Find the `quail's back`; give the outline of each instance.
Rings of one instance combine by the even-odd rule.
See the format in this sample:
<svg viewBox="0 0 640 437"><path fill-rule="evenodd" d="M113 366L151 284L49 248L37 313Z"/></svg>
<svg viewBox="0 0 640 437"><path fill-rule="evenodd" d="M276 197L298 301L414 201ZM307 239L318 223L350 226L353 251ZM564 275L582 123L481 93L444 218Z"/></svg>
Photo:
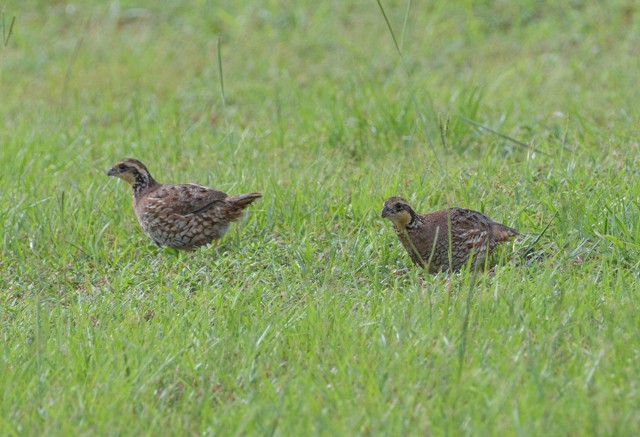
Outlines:
<svg viewBox="0 0 640 437"><path fill-rule="evenodd" d="M486 257L501 243L518 234L516 230L495 222L488 217L476 211L460 208L452 208L427 214L416 214L404 199L394 196L385 201L381 216L392 221L396 234L415 264L426 267L430 273L442 271L457 271L468 262L470 256L472 256L472 267L476 268L483 267Z"/></svg>
<svg viewBox="0 0 640 437"><path fill-rule="evenodd" d="M195 184L164 185L155 181L145 166L140 161L128 158L119 162L108 171L107 175L118 177L128 182L133 190L133 206L139 222L144 231L156 244L183 250L191 250L222 238L229 228L231 223L242 217L243 211L254 200L261 197L261 193L253 193L236 196L229 196L223 192Z"/></svg>

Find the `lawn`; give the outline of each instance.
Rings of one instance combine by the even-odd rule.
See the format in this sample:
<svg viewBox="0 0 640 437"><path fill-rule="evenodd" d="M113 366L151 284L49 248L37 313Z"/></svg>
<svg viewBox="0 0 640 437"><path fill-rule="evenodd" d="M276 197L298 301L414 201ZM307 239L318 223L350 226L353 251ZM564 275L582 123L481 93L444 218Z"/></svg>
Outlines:
<svg viewBox="0 0 640 437"><path fill-rule="evenodd" d="M420 435L636 435L640 427L640 109L640 6L632 0L588 1L270 1L58 1L10 1L0 5L0 336L0 435ZM160 183L196 182L233 194L263 192L219 245L184 254L158 248L139 230L127 184L106 176L107 169L124 156L141 159ZM414 267L388 222L379 217L384 199L394 195L405 196L420 213L457 205L478 210L523 233L496 253L490 272L429 275Z"/></svg>

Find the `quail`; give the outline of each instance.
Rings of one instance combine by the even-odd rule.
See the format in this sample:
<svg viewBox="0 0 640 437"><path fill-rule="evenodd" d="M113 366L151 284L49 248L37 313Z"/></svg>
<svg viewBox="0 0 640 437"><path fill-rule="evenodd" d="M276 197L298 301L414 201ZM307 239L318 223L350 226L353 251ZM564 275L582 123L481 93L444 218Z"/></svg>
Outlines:
<svg viewBox="0 0 640 437"><path fill-rule="evenodd" d="M405 200L399 197L391 197L384 202L382 217L390 220L400 241L415 264L424 267L431 273L443 271L453 272L459 270L469 261L469 257L472 256L471 267L477 269L482 267L488 255L501 243L518 234L516 230L495 222L488 217L476 211L460 208L452 208L425 214L417 214Z"/></svg>
<svg viewBox="0 0 640 437"><path fill-rule="evenodd" d="M156 182L144 164L138 160L128 158L119 162L108 170L107 175L117 177L126 181L133 188L133 204L136 215L143 230L157 245L183 250L191 250L221 239L228 230L231 223L241 218L245 208L256 199L263 196L259 193L252 193L229 197L226 193L196 184L163 184Z"/></svg>

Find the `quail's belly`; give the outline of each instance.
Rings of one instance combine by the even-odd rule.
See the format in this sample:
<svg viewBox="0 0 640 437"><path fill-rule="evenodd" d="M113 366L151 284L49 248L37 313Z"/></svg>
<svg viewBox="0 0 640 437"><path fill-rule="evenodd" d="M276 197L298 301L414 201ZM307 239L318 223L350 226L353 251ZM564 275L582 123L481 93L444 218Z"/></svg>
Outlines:
<svg viewBox="0 0 640 437"><path fill-rule="evenodd" d="M180 249L193 248L209 244L214 240L221 239L231 226L229 222L223 223L217 222L212 214L197 214L181 215L173 213L172 214L152 215L148 214L140 218L140 222L145 232L151 238L159 245Z"/></svg>

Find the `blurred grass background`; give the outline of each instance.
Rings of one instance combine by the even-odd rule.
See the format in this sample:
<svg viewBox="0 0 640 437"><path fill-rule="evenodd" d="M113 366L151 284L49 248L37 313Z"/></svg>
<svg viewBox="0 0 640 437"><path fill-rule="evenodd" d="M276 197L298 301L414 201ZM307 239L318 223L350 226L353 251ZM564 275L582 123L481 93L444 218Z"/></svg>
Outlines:
<svg viewBox="0 0 640 437"><path fill-rule="evenodd" d="M23 1L0 4L4 43L0 49L0 200L3 351L0 361L3 434L348 434L587 434L632 435L638 427L638 300L640 260L640 152L638 144L640 9L634 1L579 1L381 2L402 51L400 57L377 2L362 1L174 2ZM208 249L178 257L155 249L137 227L126 185L106 178L106 169L125 155L142 159L160 182L198 182L233 194L262 190L264 197L224 239L219 255ZM402 194L422 212L450 206L472 207L526 234L497 255L494 276L461 274L448 278L425 276L411 267L390 226L378 218L384 198ZM463 120L462 116L524 143L524 147ZM218 60L220 56L224 82L224 101Z"/></svg>

